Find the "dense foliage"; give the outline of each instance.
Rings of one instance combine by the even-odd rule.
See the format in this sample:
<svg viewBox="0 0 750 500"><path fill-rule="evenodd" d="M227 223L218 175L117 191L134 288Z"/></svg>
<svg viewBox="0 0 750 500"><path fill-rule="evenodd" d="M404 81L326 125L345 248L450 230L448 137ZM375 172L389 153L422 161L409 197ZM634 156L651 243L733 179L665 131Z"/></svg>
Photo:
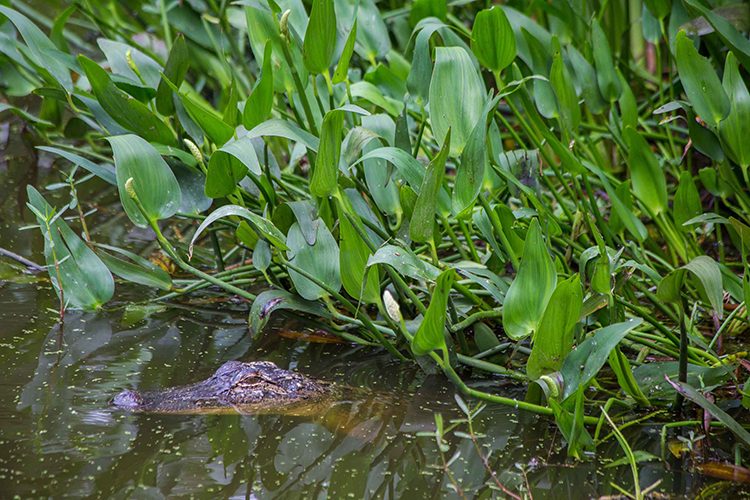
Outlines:
<svg viewBox="0 0 750 500"><path fill-rule="evenodd" d="M94 0L72 4L51 20L19 0L0 6L0 70L6 103L0 103L0 112L16 113L35 134L39 149L54 155L78 217L73 230L33 187L28 188L29 204L46 239L46 265L64 308L99 309L114 296L114 276L165 291L160 302L213 285L251 302L249 326L256 335L276 309L314 314L344 341L383 347L400 360L414 360L427 372L440 368L465 394L554 417L574 457L597 444L603 427L614 404L632 419L634 409L669 405L678 412L688 398L750 445L750 435L729 414L750 402L742 387L749 367L738 338L746 329L750 279L746 259L750 243L750 96L746 83L750 60L747 5L695 0L511 2L493 7L462 1L419 0L405 5L376 6L372 0L265 0L165 2ZM152 229L164 254L196 280L178 289L169 273L146 258L91 239L75 188L85 181L117 185L123 209L134 226ZM526 402L480 392L465 385L466 367L528 382ZM163 236L165 226L194 219L191 234ZM267 281L267 290L255 296L247 285ZM635 474L637 458L622 440Z"/></svg>

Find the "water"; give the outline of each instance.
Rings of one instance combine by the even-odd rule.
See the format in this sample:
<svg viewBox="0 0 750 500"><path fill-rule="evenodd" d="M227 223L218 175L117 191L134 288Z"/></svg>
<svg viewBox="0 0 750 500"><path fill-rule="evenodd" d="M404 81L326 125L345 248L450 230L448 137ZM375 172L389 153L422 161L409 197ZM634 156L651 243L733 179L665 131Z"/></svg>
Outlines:
<svg viewBox="0 0 750 500"><path fill-rule="evenodd" d="M454 388L441 376L425 376L414 365L397 362L379 350L346 344L311 342L297 333L314 333L319 325L299 317L275 315L258 338L252 338L247 326L248 303L218 300L211 290L141 319L124 306L157 295L154 291L117 282L115 298L101 313L68 311L62 330L57 323L57 301L46 276L20 273L14 261L0 257L0 365L5 371L0 383L0 498L286 498L290 499L357 498L458 498L442 464L458 454L448 469L466 498L500 498L471 439L446 433L447 450L442 457L433 436L419 434L435 430L434 413L441 413L447 425L461 415L454 400ZM362 389L367 396L335 410L324 409L311 415L132 415L112 408L107 402L121 390L161 388L204 380L228 360L269 360L288 370ZM534 498L577 499L616 493L611 482L632 490L632 473L627 466L604 468L607 463L624 455L613 438L598 448L596 457L582 463L569 460L560 433L548 420L502 406L489 406L474 423L483 455L503 486L517 493L517 487L528 483ZM25 204L25 185L30 182L40 188L60 180L47 157L33 158L29 138L13 132L0 162L0 182L6 195L0 202L0 246L43 263L43 240L39 230L18 231L34 220ZM134 229L121 212L114 189L94 181L78 187L85 211L98 210L87 219L93 238L103 243L121 245L148 255L154 245L147 231ZM661 479L657 492L679 498L693 496L716 481L690 471L690 461L671 458L668 464L658 461L640 465L640 483L643 488ZM660 455L659 426L633 426L623 430L632 448ZM524 398L525 389L500 378L475 374L470 385L509 397ZM730 457L732 437L721 434L711 442L715 453ZM42 193L58 208L69 201L65 189ZM0 143L8 141L8 124L0 125Z"/></svg>

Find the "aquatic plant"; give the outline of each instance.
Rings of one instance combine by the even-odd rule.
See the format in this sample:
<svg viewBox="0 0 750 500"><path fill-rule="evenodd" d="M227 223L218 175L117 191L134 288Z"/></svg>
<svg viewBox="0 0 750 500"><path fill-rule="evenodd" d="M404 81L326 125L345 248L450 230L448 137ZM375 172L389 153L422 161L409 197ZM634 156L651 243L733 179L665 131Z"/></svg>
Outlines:
<svg viewBox="0 0 750 500"><path fill-rule="evenodd" d="M714 10L699 1L517 2L496 6L426 0L379 9L372 0L255 1L117 2L102 0L73 4L52 19L17 0L0 6L4 114L17 114L41 151L56 156L81 235L30 185L27 199L46 241L45 257L62 308L103 308L115 292L113 276L166 292L150 302L164 302L211 286L250 302L249 327L257 335L274 311L284 309L314 315L342 340L385 349L400 360L443 371L463 394L553 417L575 457L598 445L605 420L623 426L658 417L635 413L667 406L680 412L687 398L750 446L750 434L712 399L725 399L727 382L734 387L731 397L748 406L741 375L750 365L732 339L746 331L750 278L746 256L750 248L749 137L750 100L744 75L750 60L746 3ZM132 225L152 231L163 253L192 279L180 281L146 257L95 241L75 189L84 182L116 186L124 212ZM471 369L509 377L529 385L523 402L467 387ZM177 222L191 222L189 235L164 231ZM247 285L267 283L258 296ZM634 452L625 448L636 477Z"/></svg>

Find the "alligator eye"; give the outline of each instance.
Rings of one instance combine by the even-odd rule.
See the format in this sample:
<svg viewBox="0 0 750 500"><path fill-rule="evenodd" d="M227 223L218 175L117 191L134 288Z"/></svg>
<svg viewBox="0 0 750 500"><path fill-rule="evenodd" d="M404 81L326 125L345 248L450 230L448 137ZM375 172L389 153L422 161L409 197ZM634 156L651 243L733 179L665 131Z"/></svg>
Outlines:
<svg viewBox="0 0 750 500"><path fill-rule="evenodd" d="M250 376L243 378L239 383L239 384L248 385L256 385L260 383L262 379L260 377L254 376Z"/></svg>

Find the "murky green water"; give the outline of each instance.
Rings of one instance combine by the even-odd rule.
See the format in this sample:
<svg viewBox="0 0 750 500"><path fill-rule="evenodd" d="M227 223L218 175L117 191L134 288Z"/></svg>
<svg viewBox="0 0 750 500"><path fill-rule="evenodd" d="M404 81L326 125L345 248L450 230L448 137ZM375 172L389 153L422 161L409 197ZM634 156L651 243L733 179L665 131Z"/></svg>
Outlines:
<svg viewBox="0 0 750 500"><path fill-rule="evenodd" d="M412 365L399 363L375 349L338 344L321 344L282 336L286 330L309 331L315 326L297 318L276 316L258 338L251 338L247 325L248 303L211 302L211 291L202 296L206 302L178 303L141 321L121 307L154 295L153 291L118 283L115 300L100 314L68 312L62 330L57 323L57 301L45 276L20 273L13 261L0 257L0 434L0 498L291 498L456 498L433 436L417 436L417 432L435 430L433 413L442 412L446 421L460 417L451 387L442 376L425 377ZM228 360L271 360L286 369L364 389L372 395L336 409L305 417L285 415L137 415L114 410L107 402L122 389L152 389L200 381ZM579 499L615 493L611 481L632 491L632 474L627 467L603 468L606 463L623 455L613 438L597 449L598 456L580 465L566 458L562 438L549 421L502 406L488 407L474 425L489 465L504 486L514 491L519 484L528 484L534 498ZM35 158L30 137L19 133L17 125L0 124L0 190L0 246L42 263L42 237L38 230L18 231L33 219L25 206L25 184L41 187L60 180L46 157ZM148 253L152 243L148 233L133 229L121 213L112 189L93 181L80 187L85 211L97 210L87 217L94 239ZM472 441L449 433L445 460L459 454L449 469L466 498L502 498L487 486L490 477ZM688 462L642 464L641 486L663 480L657 491L673 497L692 496L715 481L687 472ZM624 431L633 448L660 455L659 426L633 426ZM500 378L474 377L471 383L474 387L522 398L523 389ZM44 193L58 207L69 201L67 190ZM732 445L711 441L718 450Z"/></svg>

